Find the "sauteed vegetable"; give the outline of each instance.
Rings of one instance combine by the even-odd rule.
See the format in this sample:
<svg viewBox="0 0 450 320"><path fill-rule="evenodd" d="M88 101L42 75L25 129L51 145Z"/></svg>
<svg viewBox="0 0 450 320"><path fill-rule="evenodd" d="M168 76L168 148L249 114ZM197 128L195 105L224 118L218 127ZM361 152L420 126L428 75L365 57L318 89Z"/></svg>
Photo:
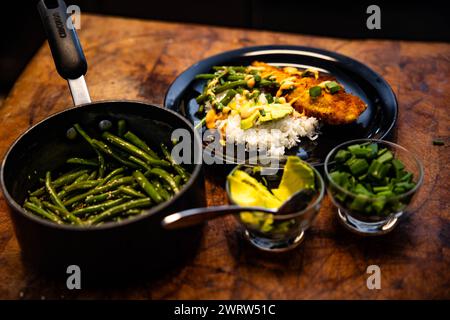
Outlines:
<svg viewBox="0 0 450 320"><path fill-rule="evenodd" d="M62 174L56 175L56 171L52 172L48 171L41 180L43 185L39 188L29 192L29 196L22 206L29 212L49 221L60 224L68 224L84 226L96 225L110 221L117 221L141 214L143 210L168 200L179 191L183 184L189 180L190 175L187 170L173 159L167 146L161 143L161 153L159 154L148 146L146 142L131 131L127 131L125 120L119 120L117 124L117 134L110 132L114 125L108 120L101 120L98 127L102 132L97 139L89 136L79 124L75 124L68 130L66 135L69 140L84 139L95 153L96 158L71 157L66 160L66 164L73 169Z"/></svg>

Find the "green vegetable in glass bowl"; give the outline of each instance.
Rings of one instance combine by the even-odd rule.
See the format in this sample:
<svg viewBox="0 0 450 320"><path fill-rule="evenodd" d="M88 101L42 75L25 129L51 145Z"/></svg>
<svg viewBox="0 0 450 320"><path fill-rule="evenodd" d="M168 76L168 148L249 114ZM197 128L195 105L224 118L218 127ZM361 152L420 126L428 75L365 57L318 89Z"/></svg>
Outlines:
<svg viewBox="0 0 450 320"><path fill-rule="evenodd" d="M364 139L344 143L332 150L327 157L325 163L325 173L329 182L328 188L331 198L338 208L340 217L346 225L359 232L375 234L384 233L392 229L396 222L406 209L421 184L423 177L423 171L422 166L415 156L404 148L391 142L379 140Z"/></svg>

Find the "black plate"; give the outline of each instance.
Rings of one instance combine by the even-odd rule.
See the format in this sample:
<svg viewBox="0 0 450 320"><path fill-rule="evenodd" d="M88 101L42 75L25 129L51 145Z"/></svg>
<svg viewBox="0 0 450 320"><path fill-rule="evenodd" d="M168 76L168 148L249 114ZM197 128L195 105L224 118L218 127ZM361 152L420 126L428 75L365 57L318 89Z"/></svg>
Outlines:
<svg viewBox="0 0 450 320"><path fill-rule="evenodd" d="M286 154L297 154L307 161L315 165L322 165L327 154L331 149L344 141L363 138L387 138L394 126L397 118L398 107L396 98L389 84L378 74L363 64L346 56L320 49L296 46L260 46L244 48L227 52L207 58L195 64L182 73L171 85L166 95L164 104L166 108L179 112L195 124L200 120L195 114L198 108L195 98L202 92L205 80L194 80L195 75L201 73L209 73L213 65L247 65L256 60L268 63L277 66L292 66L302 68L313 67L324 73L329 73L336 77L338 81L344 85L347 91L360 97L369 106L353 124L336 126L322 125L319 139L312 141L305 137L298 146L286 150Z"/></svg>

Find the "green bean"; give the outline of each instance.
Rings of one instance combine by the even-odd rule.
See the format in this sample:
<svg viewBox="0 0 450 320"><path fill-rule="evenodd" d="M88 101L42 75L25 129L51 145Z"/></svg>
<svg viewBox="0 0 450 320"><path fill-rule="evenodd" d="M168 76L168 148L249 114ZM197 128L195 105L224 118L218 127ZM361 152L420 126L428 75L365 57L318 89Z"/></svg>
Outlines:
<svg viewBox="0 0 450 320"><path fill-rule="evenodd" d="M171 198L181 184L189 179L189 173L180 165L175 162L167 148L162 144L164 156L160 157L157 153L152 150L146 142L132 132L126 130L125 120L120 120L117 127L118 131L117 135L107 132L102 125L100 130L105 132L101 133L102 141L93 138L78 124L74 124L72 130L89 144L97 155L95 159L74 156L66 159L66 163L78 167L52 180L50 171L46 172L45 179L40 179L44 186L34 191L29 193L29 198L24 201L24 209L41 217L57 223L67 223L80 225L99 224L113 220L119 221L129 216L139 214L144 211L139 208L160 203ZM230 71L225 70L216 76L221 78ZM149 176L155 176L150 180L142 173L147 171ZM117 168L117 162L123 165ZM82 169L90 166L90 170Z"/></svg>
<svg viewBox="0 0 450 320"><path fill-rule="evenodd" d="M110 179L111 184L113 181L114 181L122 178L126 176L123 174L119 174L117 175L116 175Z"/></svg>
<svg viewBox="0 0 450 320"><path fill-rule="evenodd" d="M167 201L171 196L169 192L162 186L160 182L155 179L154 179L150 181L154 186L158 193L161 195L163 199Z"/></svg>
<svg viewBox="0 0 450 320"><path fill-rule="evenodd" d="M259 86L262 87L271 86L278 87L279 85L276 81L272 81L263 79L259 82Z"/></svg>
<svg viewBox="0 0 450 320"><path fill-rule="evenodd" d="M177 175L173 178L177 186L179 187L181 186L182 178L180 175Z"/></svg>
<svg viewBox="0 0 450 320"><path fill-rule="evenodd" d="M89 176L87 173L79 177L71 184L65 187L61 191L57 193L58 197L62 199L66 196L67 196L68 192L69 191L64 190L65 188L73 185L83 181L88 180L91 176L92 178L92 172ZM93 173L97 174L96 173L96 171L93 171Z"/></svg>
<svg viewBox="0 0 450 320"><path fill-rule="evenodd" d="M134 162L140 166L144 169L146 170L150 170L152 168L148 165L142 160L134 156L129 156L128 159Z"/></svg>
<svg viewBox="0 0 450 320"><path fill-rule="evenodd" d="M123 164L132 168L137 168L138 166L134 164L134 163L122 158L122 157L115 152L106 144L101 141L93 139L92 144L102 152L110 156L119 162Z"/></svg>
<svg viewBox="0 0 450 320"><path fill-rule="evenodd" d="M171 165L167 161L155 159L145 152L132 144L108 132L103 132L102 136L105 140L120 148L129 153L146 161L148 164L156 166L162 166L167 167Z"/></svg>
<svg viewBox="0 0 450 320"><path fill-rule="evenodd" d="M228 75L227 78L228 81L234 81L241 80L245 79L246 74L231 74L233 75Z"/></svg>
<svg viewBox="0 0 450 320"><path fill-rule="evenodd" d="M89 160L82 158L69 158L66 162L66 163L71 164L77 164L91 166L96 166L100 165L96 162L91 160Z"/></svg>
<svg viewBox="0 0 450 320"><path fill-rule="evenodd" d="M81 170L68 174L64 175L53 181L53 186L56 188L64 185L69 184L76 180L79 177L84 174L88 172L88 170ZM45 194L45 187L41 187L30 194L30 196L40 196L44 194Z"/></svg>
<svg viewBox="0 0 450 320"><path fill-rule="evenodd" d="M147 153L152 157L156 159L159 159L158 155L142 140L132 132L129 131L124 134L124 138L137 147L141 149Z"/></svg>
<svg viewBox="0 0 450 320"><path fill-rule="evenodd" d="M183 181L187 182L189 179L189 175L186 171L181 165L177 164L175 160L174 160L166 146L163 144L161 144L161 148L163 153L165 157L171 164L177 173L180 175L183 180Z"/></svg>
<svg viewBox="0 0 450 320"><path fill-rule="evenodd" d="M77 183L80 182L87 180L93 180L95 179L95 175L94 177L93 174L94 172L96 176L97 171L96 173L96 171L92 171L92 173L90 174L84 174L76 179L75 180L73 183Z"/></svg>
<svg viewBox="0 0 450 320"><path fill-rule="evenodd" d="M168 181L163 180L162 179L161 184L163 188L164 189L169 192L172 192L173 194L173 189L171 187L167 182Z"/></svg>
<svg viewBox="0 0 450 320"><path fill-rule="evenodd" d="M97 224L100 222L115 216L116 215L125 211L136 208L140 208L148 206L152 204L152 202L151 198L144 198L142 199L132 200L128 202L118 205L109 209L98 215L92 217L89 221L90 224Z"/></svg>
<svg viewBox="0 0 450 320"><path fill-rule="evenodd" d="M86 180L88 181L84 181L72 184L63 188L64 191L69 192L77 190L90 189L95 187L101 183L101 180Z"/></svg>
<svg viewBox="0 0 450 320"><path fill-rule="evenodd" d="M78 178L83 175L89 172L88 170L80 170L69 175L65 175L54 180L52 184L53 184L54 187L58 187L63 186L69 184L73 182Z"/></svg>
<svg viewBox="0 0 450 320"><path fill-rule="evenodd" d="M42 208L42 204L41 200L36 197L31 197L29 198L30 202L39 207Z"/></svg>
<svg viewBox="0 0 450 320"><path fill-rule="evenodd" d="M38 215L51 221L56 223L61 224L62 222L59 218L59 217L52 213L47 211L31 202L25 202L24 207L24 208L29 210Z"/></svg>
<svg viewBox="0 0 450 320"><path fill-rule="evenodd" d="M163 169L159 168L153 168L145 173L147 174L147 173L151 175L157 176L161 179L167 182L172 190L176 193L180 190L179 189L176 183L169 173Z"/></svg>
<svg viewBox="0 0 450 320"><path fill-rule="evenodd" d="M134 171L133 176L139 185L152 199L154 201L157 203L161 203L163 200L162 196L157 192L155 188L140 171Z"/></svg>
<svg viewBox="0 0 450 320"><path fill-rule="evenodd" d="M214 92L215 93L220 93L227 90L237 87L242 86L247 86L247 80L238 80L236 81L228 82L222 85L215 87Z"/></svg>
<svg viewBox="0 0 450 320"><path fill-rule="evenodd" d="M122 214L125 216L132 215L137 215L142 213L142 210L138 209L130 209L126 211Z"/></svg>
<svg viewBox="0 0 450 320"><path fill-rule="evenodd" d="M126 121L122 119L118 121L118 136L123 136L126 131Z"/></svg>
<svg viewBox="0 0 450 320"><path fill-rule="evenodd" d="M99 185L99 186L103 185L109 181L114 177L125 171L125 169L124 167L120 167L110 172L102 181Z"/></svg>
<svg viewBox="0 0 450 320"><path fill-rule="evenodd" d="M195 77L195 79L201 79L205 80L212 79L218 76L214 74L197 74Z"/></svg>
<svg viewBox="0 0 450 320"><path fill-rule="evenodd" d="M77 122L74 126L75 130L89 143L96 153L97 155L99 166L99 176L100 178L103 177L105 170L105 161L103 157L99 151L95 148L90 137L82 128Z"/></svg>
<svg viewBox="0 0 450 320"><path fill-rule="evenodd" d="M49 171L47 171L46 174L45 188L50 197L50 198L55 205L61 208L61 209L64 214L65 218L66 218L71 222L75 224L82 224L81 220L71 214L67 209L61 200L57 195L52 185L51 180L51 175Z"/></svg>
<svg viewBox="0 0 450 320"><path fill-rule="evenodd" d="M231 89L229 90L228 90L226 94L220 101L221 104L225 106L227 106L236 95L238 93L235 90Z"/></svg>
<svg viewBox="0 0 450 320"><path fill-rule="evenodd" d="M90 136L86 133L78 123L77 123L73 126L77 132L90 144L91 144L91 140Z"/></svg>
<svg viewBox="0 0 450 320"><path fill-rule="evenodd" d="M60 217L64 219L65 219L65 215L62 209L59 207L47 201L42 201L43 206L47 209L50 210Z"/></svg>
<svg viewBox="0 0 450 320"><path fill-rule="evenodd" d="M197 103L200 104L207 100L207 99L209 96L209 94L207 93L203 93L197 97L196 100Z"/></svg>
<svg viewBox="0 0 450 320"><path fill-rule="evenodd" d="M117 189L119 190L124 194L134 197L142 198L146 197L144 194L138 191L133 189L132 187L128 186L121 186Z"/></svg>
<svg viewBox="0 0 450 320"><path fill-rule="evenodd" d="M206 122L206 117L203 117L200 122L195 125L194 129L197 130L200 128L204 127L203 126Z"/></svg>
<svg viewBox="0 0 450 320"><path fill-rule="evenodd" d="M64 205L70 205L75 203L86 198L88 196L103 193L121 185L128 184L132 183L134 181L133 177L123 177L116 180L113 180L105 184L106 185L99 186L86 192L68 199L63 202Z"/></svg>
<svg viewBox="0 0 450 320"><path fill-rule="evenodd" d="M97 176L97 171L92 171L92 173L85 179L79 181L90 180L95 180ZM76 180L75 182L80 182Z"/></svg>
<svg viewBox="0 0 450 320"><path fill-rule="evenodd" d="M119 199L117 199L90 206L89 206L72 211L72 215L78 216L88 214L95 213L99 211L104 211L124 202L123 198Z"/></svg>
<svg viewBox="0 0 450 320"><path fill-rule="evenodd" d="M214 66L211 68L215 71L222 71L220 70L228 71L233 70L231 71L240 72L244 72L246 71L246 67L242 66Z"/></svg>
<svg viewBox="0 0 450 320"><path fill-rule="evenodd" d="M87 196L85 200L85 203L88 204L96 203L114 198L122 193L120 189L117 189L117 190L105 192L100 194Z"/></svg>

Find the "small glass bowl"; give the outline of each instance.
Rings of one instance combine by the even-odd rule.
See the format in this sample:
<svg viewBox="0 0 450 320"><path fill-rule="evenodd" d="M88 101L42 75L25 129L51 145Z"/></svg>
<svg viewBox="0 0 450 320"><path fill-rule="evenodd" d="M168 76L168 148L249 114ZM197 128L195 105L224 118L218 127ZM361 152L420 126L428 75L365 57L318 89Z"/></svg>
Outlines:
<svg viewBox="0 0 450 320"><path fill-rule="evenodd" d="M247 240L253 245L261 250L273 252L284 252L295 248L303 241L305 232L310 226L320 209L325 191L325 183L319 173L312 165L306 164L314 170L316 189L311 199L305 207L289 214L273 214L261 212L242 212L235 216L245 229L244 234ZM284 168L272 168L266 167L264 175L259 176L254 173L255 165L241 164L233 169L230 173L231 176L236 170L243 170L255 178L260 181L264 178L270 188L277 188L280 182L284 171ZM231 204L236 205L231 195L229 182L227 178L226 187L226 191ZM299 201L299 206L303 205Z"/></svg>
<svg viewBox="0 0 450 320"><path fill-rule="evenodd" d="M346 228L355 233L362 235L380 235L385 234L393 230L398 223L399 219L403 214L411 203L415 195L419 189L423 181L423 167L421 163L410 151L399 145L387 141L374 139L359 139L345 142L334 148L327 156L324 165L324 172L328 183L327 190L333 203L337 208L338 217L340 221ZM367 208L377 201L386 201L384 207L390 210L387 214L381 215L375 215L371 213L364 213L350 209L350 205L357 196L357 194L351 192L340 186L331 179L330 174L336 164L333 160L335 155L339 150L344 149L353 144L361 144L363 143L377 143L379 148L386 148L392 152L395 158L401 161L404 165L406 171L413 173L413 180L415 187L405 193L386 198L377 197L369 198L365 198Z"/></svg>

